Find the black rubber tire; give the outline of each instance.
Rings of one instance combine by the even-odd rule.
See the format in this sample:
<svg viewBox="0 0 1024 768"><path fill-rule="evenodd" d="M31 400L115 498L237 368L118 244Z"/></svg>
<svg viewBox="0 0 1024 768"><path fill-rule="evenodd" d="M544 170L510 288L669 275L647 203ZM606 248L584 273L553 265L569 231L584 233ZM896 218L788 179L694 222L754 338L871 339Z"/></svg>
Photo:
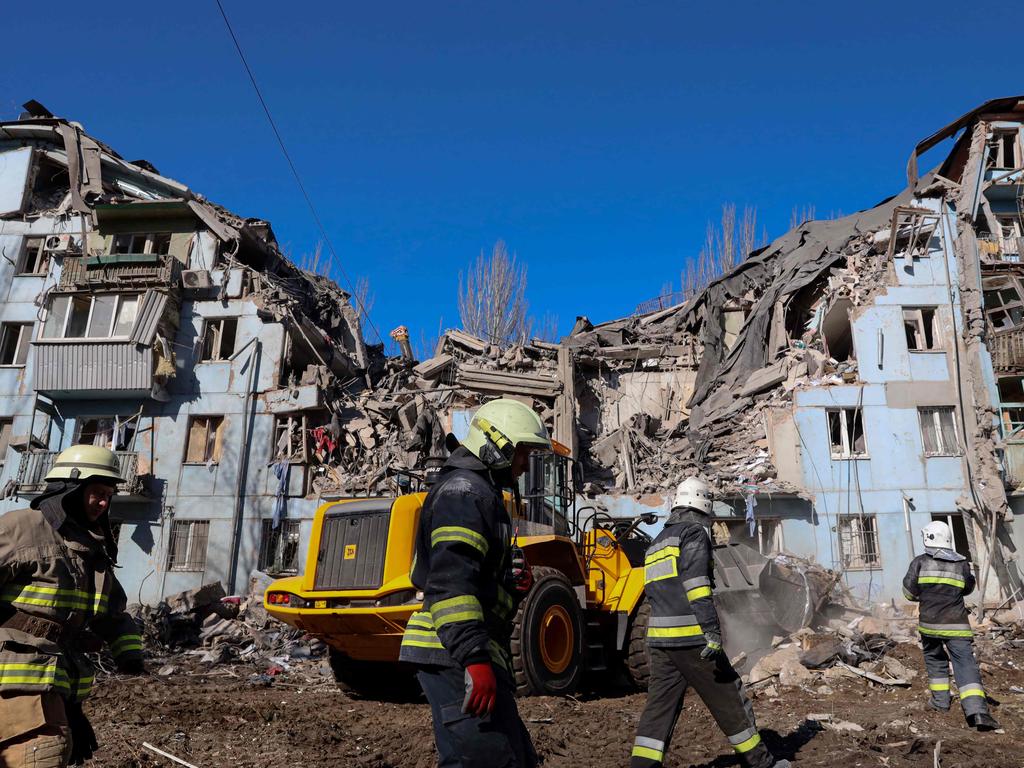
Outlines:
<svg viewBox="0 0 1024 768"><path fill-rule="evenodd" d="M411 701L419 695L419 687L412 668L398 662L358 661L333 648L329 648L329 661L336 682L342 691L365 699L389 701Z"/></svg>
<svg viewBox="0 0 1024 768"><path fill-rule="evenodd" d="M640 691L647 691L650 673L650 665L647 641L647 631L650 614L650 607L645 599L637 609L631 623L626 654L626 668L627 676L632 684Z"/></svg>
<svg viewBox="0 0 1024 768"><path fill-rule="evenodd" d="M577 690L584 672L584 627L576 595L569 580L562 572L550 567L532 567L534 585L519 607L515 618L511 641L514 674L517 695L569 695ZM540 651L540 626L545 613L554 606L560 606L569 617L572 632L570 660L564 670L556 673L546 666Z"/></svg>

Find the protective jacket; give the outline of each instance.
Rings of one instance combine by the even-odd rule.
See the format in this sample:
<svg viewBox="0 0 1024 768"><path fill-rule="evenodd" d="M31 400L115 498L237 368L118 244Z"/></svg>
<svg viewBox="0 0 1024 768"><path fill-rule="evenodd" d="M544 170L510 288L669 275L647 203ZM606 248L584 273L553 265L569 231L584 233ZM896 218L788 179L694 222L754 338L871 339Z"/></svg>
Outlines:
<svg viewBox="0 0 1024 768"><path fill-rule="evenodd" d="M417 535L411 582L424 593L423 609L411 615L403 639L399 659L421 665L456 667L489 660L508 670L510 656L508 647L515 604L511 587L511 523L500 488L486 466L463 446L453 451L423 503Z"/></svg>
<svg viewBox="0 0 1024 768"><path fill-rule="evenodd" d="M714 585L711 535L705 518L689 510L673 512L662 531L653 541L645 556L645 592L650 605L650 615L647 637L650 647L673 648L701 646L706 643L705 633L721 634L719 619L713 602L712 591Z"/></svg>
<svg viewBox="0 0 1024 768"><path fill-rule="evenodd" d="M975 589L975 578L967 561L963 556L949 549L926 548L926 553L913 559L903 582L904 595L908 600L919 602L919 631L921 635L938 638L969 638L973 636L963 597Z"/></svg>
<svg viewBox="0 0 1024 768"><path fill-rule="evenodd" d="M0 516L0 694L38 694L53 690L74 703L89 695L93 680L93 667L83 652L90 638L105 640L119 664L134 658L141 662L141 639L137 625L125 611L127 597L113 573L114 553L110 552L109 538L82 525L65 512L60 494L43 501L38 508L19 509Z"/></svg>

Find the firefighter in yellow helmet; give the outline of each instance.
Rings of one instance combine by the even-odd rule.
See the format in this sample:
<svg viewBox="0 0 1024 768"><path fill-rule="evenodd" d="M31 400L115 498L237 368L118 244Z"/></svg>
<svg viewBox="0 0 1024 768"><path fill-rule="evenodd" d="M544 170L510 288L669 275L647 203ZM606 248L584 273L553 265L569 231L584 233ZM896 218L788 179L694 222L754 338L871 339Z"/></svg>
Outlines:
<svg viewBox="0 0 1024 768"><path fill-rule="evenodd" d="M441 768L533 768L537 755L515 705L509 644L516 604L531 586L530 570L525 562L513 563L511 520L504 505L502 488L510 488L527 468L530 451L551 449L551 443L540 417L518 400L499 399L483 405L473 417L466 440L450 456L424 502L417 534L412 581L424 594L423 610L410 617L403 639L400 658L417 666L419 681L432 710L435 739Z"/></svg>
<svg viewBox="0 0 1024 768"><path fill-rule="evenodd" d="M93 680L93 668L85 653L99 651L105 641L122 673L144 673L139 626L125 613L126 596L113 571L117 553L108 518L109 503L122 479L116 454L105 448L81 444L60 452L46 478L45 491L26 508L0 515L0 766L56 768L88 759L97 747L93 731L82 711L82 702L89 694Z"/></svg>

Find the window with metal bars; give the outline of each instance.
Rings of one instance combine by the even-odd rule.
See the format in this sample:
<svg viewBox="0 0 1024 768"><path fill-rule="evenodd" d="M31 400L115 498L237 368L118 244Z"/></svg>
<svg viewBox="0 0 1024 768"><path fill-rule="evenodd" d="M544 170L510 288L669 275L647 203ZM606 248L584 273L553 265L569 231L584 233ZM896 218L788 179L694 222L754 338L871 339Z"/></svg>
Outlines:
<svg viewBox="0 0 1024 768"><path fill-rule="evenodd" d="M881 567L880 548L876 515L849 515L838 517L838 527L841 563L845 570L867 570Z"/></svg>
<svg viewBox="0 0 1024 768"><path fill-rule="evenodd" d="M919 407L919 412L925 456L949 455L954 456L961 453L955 421L955 407L947 407Z"/></svg>
<svg viewBox="0 0 1024 768"><path fill-rule="evenodd" d="M300 523L296 520L282 520L275 530L272 519L263 519L262 524L262 533L258 569L272 575L298 574Z"/></svg>
<svg viewBox="0 0 1024 768"><path fill-rule="evenodd" d="M207 548L209 533L209 521L201 520L179 520L173 522L168 551L168 571L204 571L206 566Z"/></svg>

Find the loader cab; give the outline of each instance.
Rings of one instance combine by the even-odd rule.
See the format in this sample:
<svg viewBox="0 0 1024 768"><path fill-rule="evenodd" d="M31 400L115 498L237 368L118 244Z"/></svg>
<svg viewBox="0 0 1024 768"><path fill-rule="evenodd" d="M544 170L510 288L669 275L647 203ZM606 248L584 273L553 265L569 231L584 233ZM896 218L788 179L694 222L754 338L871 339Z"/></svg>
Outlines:
<svg viewBox="0 0 1024 768"><path fill-rule="evenodd" d="M523 515L530 523L553 528L555 535L569 536L569 521L573 519L575 500L574 463L571 458L554 452L544 452L531 455L528 471L519 479L519 488L523 503Z"/></svg>

